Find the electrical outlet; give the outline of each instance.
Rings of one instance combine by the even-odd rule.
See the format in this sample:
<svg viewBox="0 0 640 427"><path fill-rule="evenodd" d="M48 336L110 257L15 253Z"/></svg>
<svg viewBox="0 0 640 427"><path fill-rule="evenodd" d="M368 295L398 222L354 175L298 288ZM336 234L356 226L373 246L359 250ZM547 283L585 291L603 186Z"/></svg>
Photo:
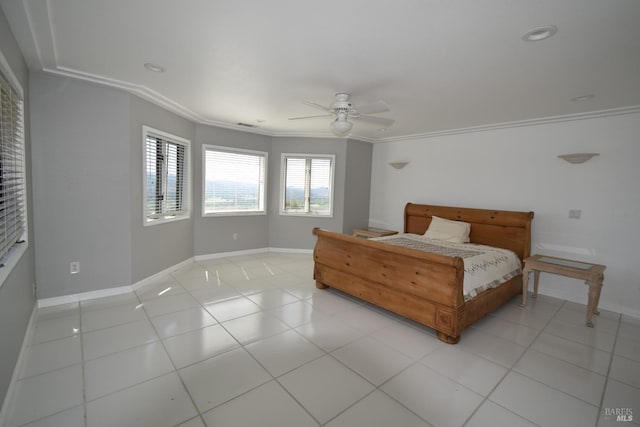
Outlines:
<svg viewBox="0 0 640 427"><path fill-rule="evenodd" d="M579 209L571 209L569 212L569 216L567 216L571 219L580 219L581 215L581 210Z"/></svg>
<svg viewBox="0 0 640 427"><path fill-rule="evenodd" d="M238 240L238 233L233 233L233 240Z"/></svg>
<svg viewBox="0 0 640 427"><path fill-rule="evenodd" d="M70 274L78 274L80 271L80 263L77 261L70 263Z"/></svg>

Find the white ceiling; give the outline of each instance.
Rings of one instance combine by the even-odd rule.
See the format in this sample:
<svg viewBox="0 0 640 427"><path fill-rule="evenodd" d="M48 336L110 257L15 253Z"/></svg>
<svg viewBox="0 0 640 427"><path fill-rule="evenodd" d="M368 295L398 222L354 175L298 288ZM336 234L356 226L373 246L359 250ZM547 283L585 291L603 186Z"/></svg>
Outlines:
<svg viewBox="0 0 640 427"><path fill-rule="evenodd" d="M295 0L0 0L30 68L76 77L124 88L197 122L234 128L240 122L259 126L255 131L271 135L327 136L329 129L329 118L289 122L288 118L323 113L300 102L305 99L329 106L336 92L350 92L355 105L384 100L392 110L378 115L397 120L386 132L374 125L357 122L351 135L365 140L378 141L500 124L520 124L551 117L585 115L637 110L640 105L640 0L547 0L525 1L503 0L347 0L304 1ZM559 27L556 36L540 42L524 42L521 37L529 29L551 24ZM167 72L154 74L142 66L148 62L163 66ZM577 103L572 98L592 94L595 98Z"/></svg>

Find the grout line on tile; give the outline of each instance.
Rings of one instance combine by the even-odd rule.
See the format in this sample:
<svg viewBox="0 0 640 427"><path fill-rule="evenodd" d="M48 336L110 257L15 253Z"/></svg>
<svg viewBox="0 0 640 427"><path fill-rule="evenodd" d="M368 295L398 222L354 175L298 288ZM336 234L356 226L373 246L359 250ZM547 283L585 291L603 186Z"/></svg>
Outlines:
<svg viewBox="0 0 640 427"><path fill-rule="evenodd" d="M558 335L555 333L548 331L544 332L548 334L558 338L576 343L581 344L588 347L601 351L609 353L613 353L613 346L611 351L606 350L594 346L589 343L583 342L564 336ZM615 334L614 336L614 344L615 342ZM606 334L609 335L613 335L611 334Z"/></svg>
<svg viewBox="0 0 640 427"><path fill-rule="evenodd" d="M531 348L533 344L543 332L544 330L549 324L551 320L564 304L564 302L559 305L554 313L547 321L544 327L540 330L538 332L532 341L527 345L522 353L506 371L499 381L496 384L487 394L480 403L469 416L465 421L462 426L463 427L467 424L484 404L495 391L501 384L504 380L513 370L513 369L517 364ZM522 418L526 418L518 414L515 414ZM529 421L535 424L537 424L531 420L527 419ZM509 410L510 413L514 411Z"/></svg>
<svg viewBox="0 0 640 427"><path fill-rule="evenodd" d="M583 402L591 406L596 407L596 405L581 398L543 382L522 372L514 371L515 373L545 386L562 393L575 399ZM591 371L593 374L605 377L604 375L600 374ZM583 369L587 370L584 367ZM535 349L532 350L535 351ZM554 356L549 356L552 357Z"/></svg>
<svg viewBox="0 0 640 427"><path fill-rule="evenodd" d="M287 393L287 394L291 395L285 387L280 384L272 374L254 357L252 353L245 348L245 346L222 324L231 320L233 320L248 316L256 313L252 313L235 318L226 320L223 322L219 321L212 313L207 310L203 303L193 296L191 292L188 288L185 288L186 292L193 298L198 302L200 308L204 309L208 313L215 319L218 325L234 339L239 346L226 351L215 355L211 357L194 363L179 369L184 369L188 367L216 357L234 350L240 348L244 350L262 369L264 369L271 378L271 380L275 380ZM239 395L219 404L208 410L203 413L201 413L188 389L181 376L179 370L175 365L175 364L169 355L169 358L183 386L190 398L203 423L203 424L207 425L204 421L203 414L209 412L222 405L232 400L236 399L257 388L260 387L268 382L262 383ZM246 295L242 294L235 298L242 298L247 300L253 303ZM260 310L257 313L267 313L260 305L256 304ZM164 338L160 340L166 353L169 354L164 344ZM296 399L291 396L294 400L301 407L308 413L308 412ZM182 334L175 335L173 336L177 336L185 334L194 331L188 331ZM152 321L152 326L157 335L157 331ZM285 324L290 331L294 329ZM145 312L150 321L152 320L149 315ZM257 341L252 341L246 344L248 345ZM203 327L196 330L205 329ZM272 317L277 318L276 315ZM182 284L179 280L178 283ZM234 285L228 285L232 287ZM314 418L309 414L314 420ZM283 331L282 333L287 332Z"/></svg>
<svg viewBox="0 0 640 427"><path fill-rule="evenodd" d="M376 389L395 402L426 423L430 426L433 425L429 421L425 419L421 416L408 407L403 403L396 399L392 396L384 391L382 387L401 374L410 368L418 364L420 359L418 359L413 361L410 365L403 369L379 385ZM421 365L428 369L431 369L423 365ZM443 374L437 373L439 375Z"/></svg>
<svg viewBox="0 0 640 427"><path fill-rule="evenodd" d="M305 337L299 334L292 328L288 329L292 331L311 343L313 345L320 349L324 354L312 359L282 374L277 377L272 374L250 351L246 349L243 344L242 347L256 363L264 369L269 375L272 379L269 381L275 381L275 383L283 389L285 393L291 397L310 417L320 425L322 425L307 409L304 405L300 402L296 398L278 379L289 373L325 356L329 354L325 350L316 345ZM247 393L252 390L250 390L229 400L235 399ZM257 386L259 387L269 382L264 383ZM212 408L211 410L216 409ZM221 405L215 406L217 407Z"/></svg>
<svg viewBox="0 0 640 427"><path fill-rule="evenodd" d="M432 349L423 355L415 359L411 356L402 352L394 347L390 346L383 342L376 339L372 336L373 332L371 334L367 334L360 338L368 337L375 340L377 342L393 349L399 353L409 358L412 361L408 365L400 370L377 386L373 384L375 388L365 396L350 406L340 413L340 415L352 407L357 403L374 392L379 391L389 398L424 422L431 426L432 424L428 421L401 402L390 395L383 390L382 387L409 369L419 364L422 359L433 352L437 351L437 348ZM398 323L423 333L424 331L409 324L398 320ZM346 366L344 363L334 357L339 362ZM377 312L378 311L370 307L369 309ZM420 365L426 368L430 369L422 364ZM439 375L445 375L435 372ZM348 369L353 370L347 366Z"/></svg>
<svg viewBox="0 0 640 427"><path fill-rule="evenodd" d="M293 331L325 353L292 369L282 374L278 377L275 377L250 351L245 348L245 344L243 344L226 328L223 323L251 315L256 313L249 314L232 319L229 319L224 322L220 322L217 318L205 308L203 304L199 302L201 307L206 310L231 337L238 343L240 347L234 348L206 359L207 360L240 348L244 350L271 378L270 380L260 384L232 398L220 403L202 414L197 407L183 380L178 371L178 375L182 383L190 397L204 424L205 424L203 414L214 410L222 405L239 398L271 381L275 381L308 415L320 425L321 423L290 393L288 389L281 384L278 378L283 376L290 372L316 360L328 354L325 350L319 347L315 344L276 317L277 316L272 316L280 321L287 326L287 330L271 336L262 338L265 339L270 338L289 331ZM263 313L267 314L265 309L256 304L260 309L259 313ZM243 298L253 302L246 295L242 294L239 298ZM260 340L258 340L245 343L249 345ZM203 362L200 361L188 366ZM191 293L188 289L187 292Z"/></svg>
<svg viewBox="0 0 640 427"><path fill-rule="evenodd" d="M48 418L55 416L67 411L84 406L82 403L68 408L66 408L50 414L30 421L24 424L20 424L15 426L16 427L27 427L35 423L37 423L47 419ZM83 413L85 414L84 417L84 424L86 426L86 409Z"/></svg>
<svg viewBox="0 0 640 427"><path fill-rule="evenodd" d="M329 419L323 424L320 425L324 426L328 424L346 412L366 398L377 391L381 391L376 387L368 393L363 396L359 399L358 399L353 403L346 408L341 411L334 416ZM408 410L412 413L414 412L412 410L411 412L408 408L404 407ZM419 418L422 420L422 418L418 417Z"/></svg>
<svg viewBox="0 0 640 427"><path fill-rule="evenodd" d="M198 408L191 394L177 368L166 347L163 339L159 339L159 342L163 349L173 368L173 371L177 376L183 388L189 397L192 404L198 415L197 415L206 427L206 424L199 409ZM145 315L146 315L150 324L158 338L160 337L157 330L155 326L151 320L147 312L145 310ZM183 420L181 423L188 421L189 420ZM166 373L162 375L168 375L171 373ZM193 417L189 419L197 418Z"/></svg>
<svg viewBox="0 0 640 427"><path fill-rule="evenodd" d="M596 427L601 419L603 407L602 407L606 393L609 382L609 377L613 360L615 353L615 349L617 345L619 337L619 333L621 322L622 316L618 314L618 323L615 336L614 344L610 355L609 362L607 370L605 377L605 382L601 396L598 411L598 415L596 419Z"/></svg>

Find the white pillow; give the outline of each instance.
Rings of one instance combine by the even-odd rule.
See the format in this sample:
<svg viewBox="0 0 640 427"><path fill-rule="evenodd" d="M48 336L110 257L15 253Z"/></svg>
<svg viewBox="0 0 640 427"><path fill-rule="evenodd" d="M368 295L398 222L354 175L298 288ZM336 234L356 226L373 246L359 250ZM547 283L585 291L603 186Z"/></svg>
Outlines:
<svg viewBox="0 0 640 427"><path fill-rule="evenodd" d="M435 216L433 216L430 224L424 236L431 239L439 240L456 243L466 243L470 241L469 237L471 224L466 222L449 220Z"/></svg>

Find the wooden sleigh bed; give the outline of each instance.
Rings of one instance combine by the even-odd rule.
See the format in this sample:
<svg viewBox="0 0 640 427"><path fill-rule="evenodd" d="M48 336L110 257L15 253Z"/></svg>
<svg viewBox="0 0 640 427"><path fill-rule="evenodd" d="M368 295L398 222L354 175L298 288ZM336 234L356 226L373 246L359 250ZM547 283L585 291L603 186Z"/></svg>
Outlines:
<svg viewBox="0 0 640 427"><path fill-rule="evenodd" d="M319 289L331 287L435 329L439 339L453 345L460 340L460 332L522 292L522 273L497 287L487 289L466 302L463 293L464 266L462 258L440 255L315 228L313 232L317 237L314 253L314 278ZM522 260L530 255L532 212L502 211L416 204L408 203L404 211L404 232L423 235L429 226L432 216L471 223L470 242L512 250Z"/></svg>

